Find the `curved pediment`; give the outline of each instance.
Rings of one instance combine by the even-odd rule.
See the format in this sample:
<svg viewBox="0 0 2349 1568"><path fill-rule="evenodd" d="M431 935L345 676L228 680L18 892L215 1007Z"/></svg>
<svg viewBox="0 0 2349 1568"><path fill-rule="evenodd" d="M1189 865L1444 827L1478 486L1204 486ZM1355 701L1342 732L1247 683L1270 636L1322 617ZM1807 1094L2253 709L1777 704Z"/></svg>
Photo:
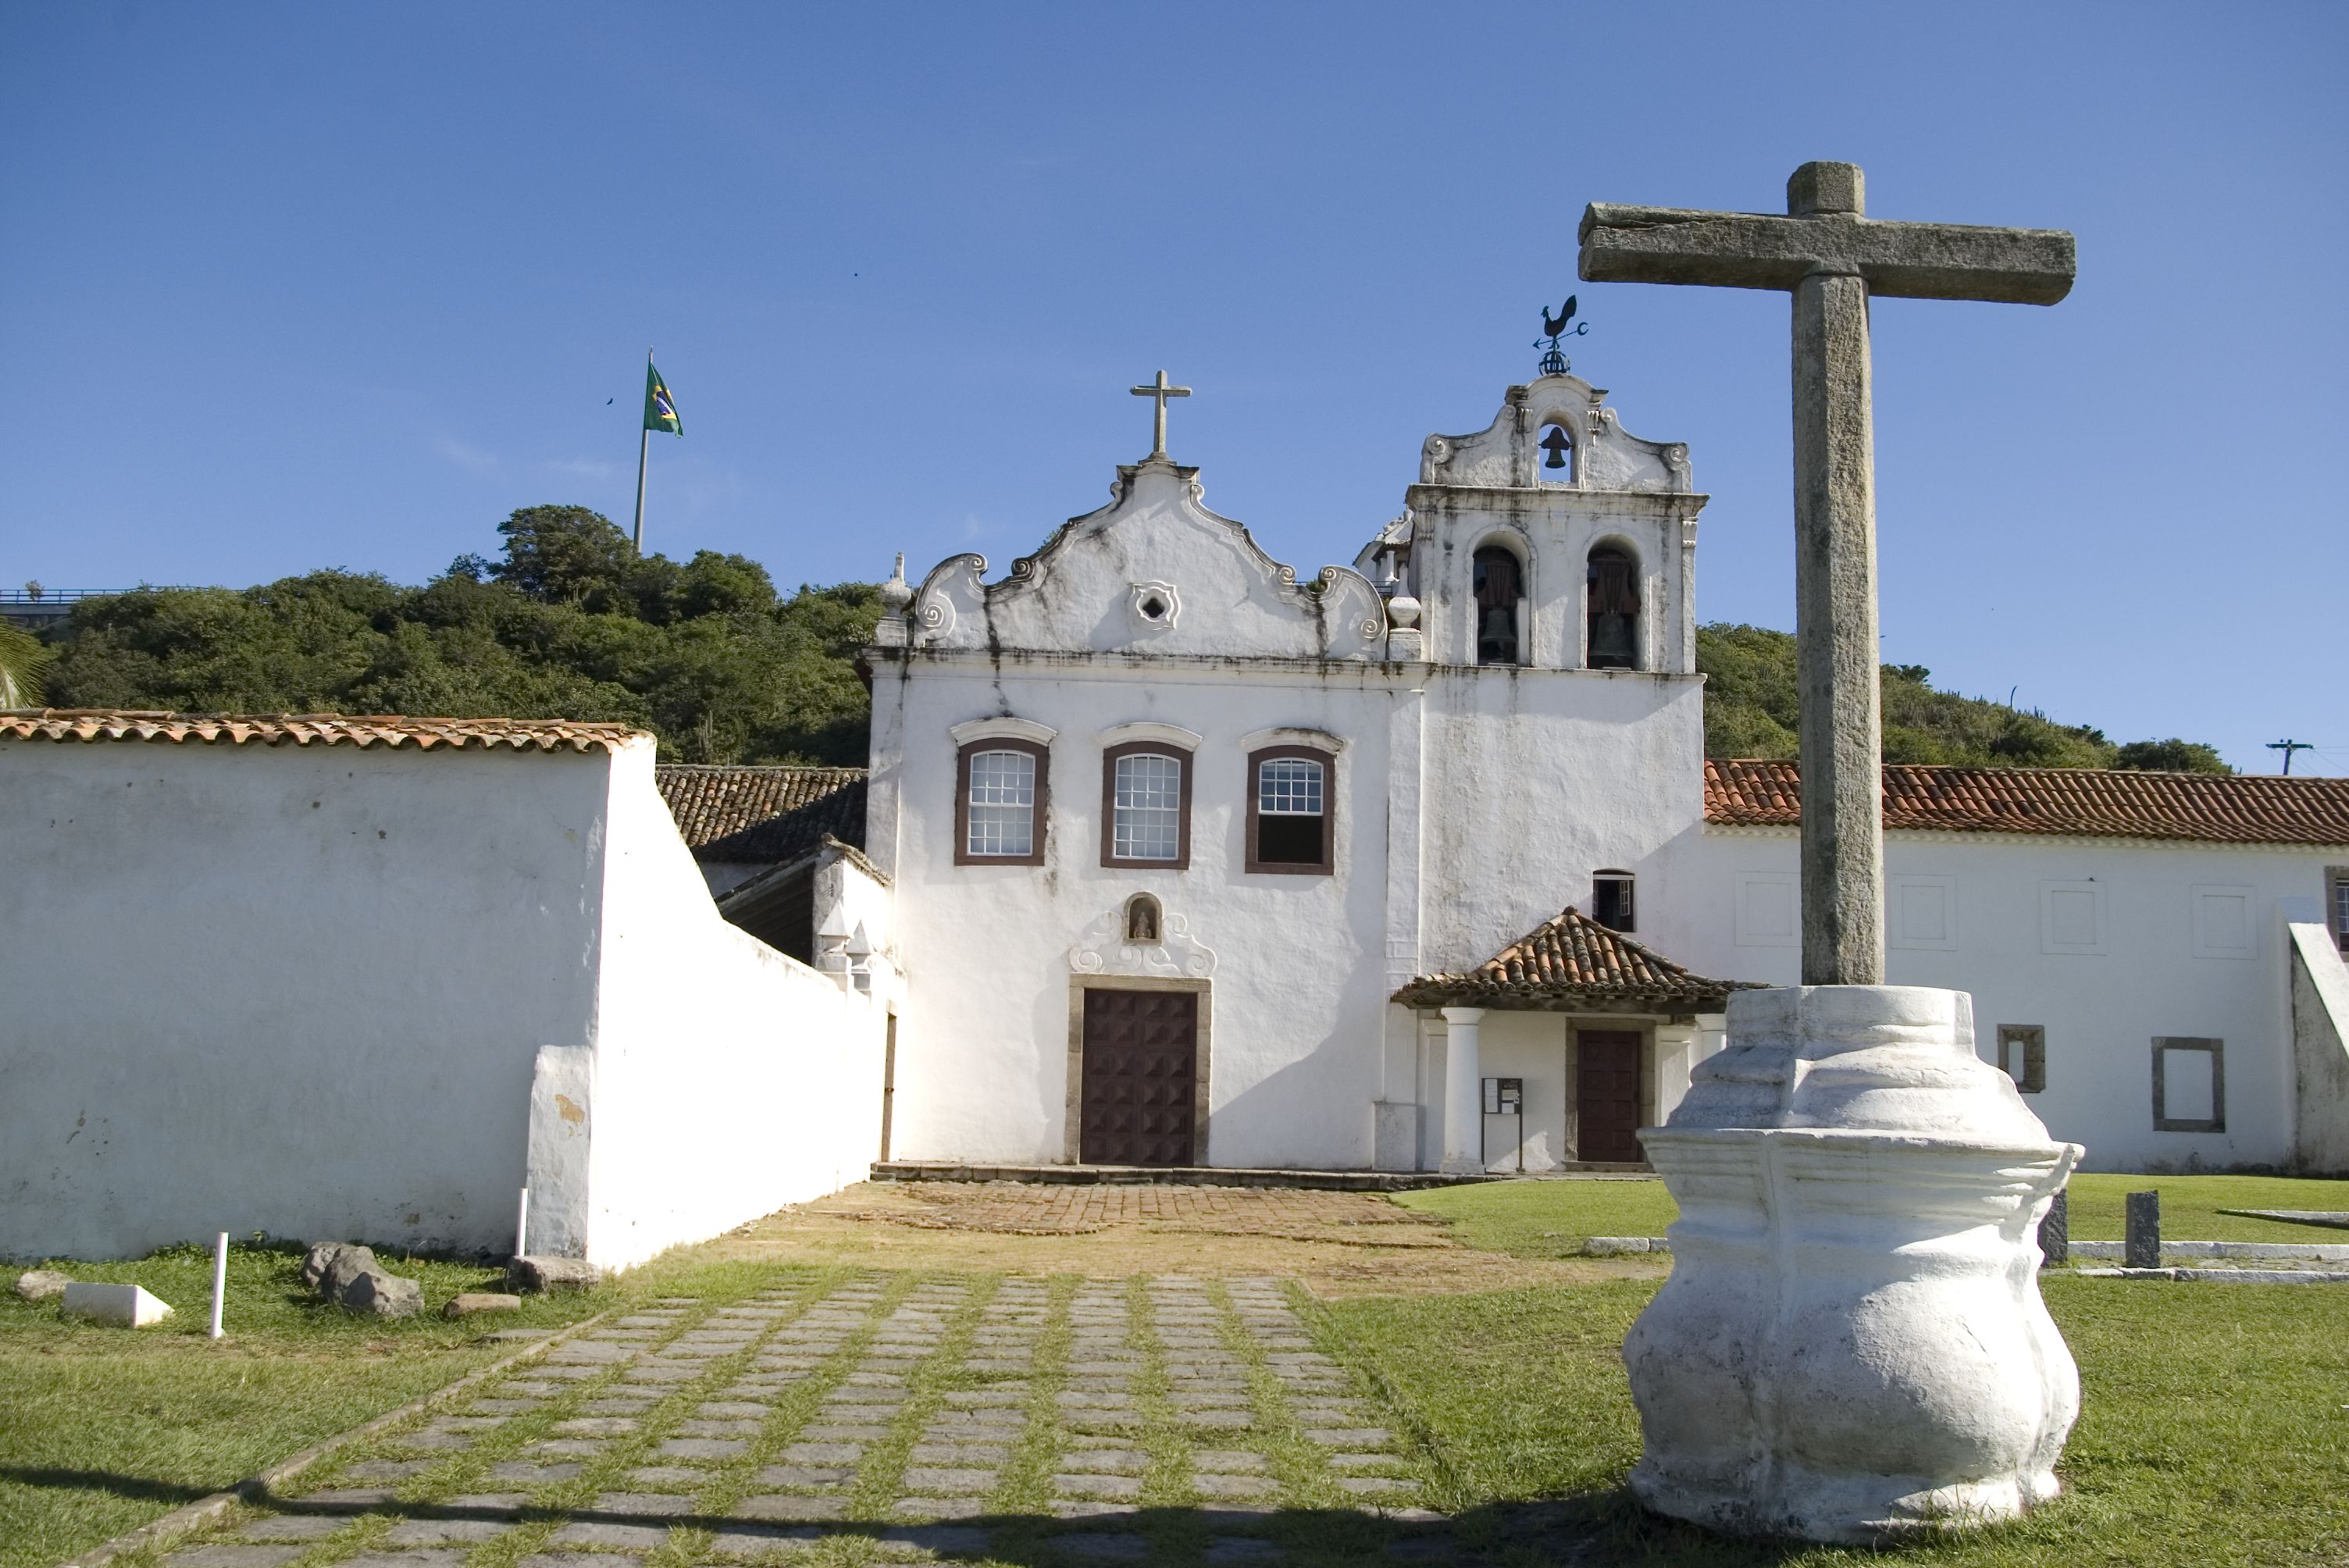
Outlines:
<svg viewBox="0 0 2349 1568"><path fill-rule="evenodd" d="M1366 577L1349 567L1326 566L1310 585L1261 551L1243 524L1206 509L1195 469L1155 458L1120 467L1110 506L1063 523L1035 553L1016 560L1005 579L985 583L986 560L975 553L953 556L930 572L914 603L911 641L919 647L1205 656L1373 659L1383 657L1386 620L1383 603Z"/></svg>
<svg viewBox="0 0 2349 1568"><path fill-rule="evenodd" d="M1602 390L1568 373L1544 377L1528 385L1510 387L1495 420L1484 431L1458 436L1431 435L1423 445L1420 483L1470 488L1567 488L1601 491L1690 492L1693 488L1685 444L1650 441L1623 431ZM1573 444L1572 479L1562 484L1550 477L1540 443L1542 430L1554 423L1566 428Z"/></svg>

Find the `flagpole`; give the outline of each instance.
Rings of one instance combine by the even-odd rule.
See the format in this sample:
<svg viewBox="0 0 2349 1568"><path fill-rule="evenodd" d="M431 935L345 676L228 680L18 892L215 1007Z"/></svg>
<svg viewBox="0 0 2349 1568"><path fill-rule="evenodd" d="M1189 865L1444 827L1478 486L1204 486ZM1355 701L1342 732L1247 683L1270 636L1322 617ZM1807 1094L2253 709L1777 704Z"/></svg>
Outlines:
<svg viewBox="0 0 2349 1568"><path fill-rule="evenodd" d="M649 426L640 430L639 470L634 528L632 537L635 550L641 555L643 521L646 490L646 474L648 453ZM653 360L653 350L648 347L647 355L648 377Z"/></svg>

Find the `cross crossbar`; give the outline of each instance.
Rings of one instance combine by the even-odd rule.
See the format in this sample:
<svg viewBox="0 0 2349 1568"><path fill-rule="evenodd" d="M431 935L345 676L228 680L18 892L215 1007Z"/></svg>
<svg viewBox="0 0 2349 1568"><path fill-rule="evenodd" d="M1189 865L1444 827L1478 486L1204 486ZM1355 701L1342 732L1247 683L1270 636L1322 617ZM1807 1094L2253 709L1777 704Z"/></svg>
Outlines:
<svg viewBox="0 0 2349 1568"><path fill-rule="evenodd" d="M2066 297L2077 269L2074 236L2063 231L1870 220L1854 213L1780 216L1593 202L1588 208L1579 228L1580 276L1590 281L1690 284L1791 291L1808 274L1855 275L1865 280L1869 295L2052 304Z"/></svg>
<svg viewBox="0 0 2349 1568"><path fill-rule="evenodd" d="M2076 269L2074 237L2066 232L1867 220L1859 167L1824 161L1803 165L1787 182L1787 216L1593 203L1579 224L1582 279L1780 290L1792 294L1803 934L1802 977L1806 985L1881 985L1884 973L1879 686L1868 311L1871 295L2053 304L2067 295Z"/></svg>
<svg viewBox="0 0 2349 1568"><path fill-rule="evenodd" d="M1191 387L1171 386L1166 371L1157 370L1154 383L1130 387L1131 395L1154 397L1154 445L1151 458L1166 457L1165 445L1167 400L1171 397L1186 397L1192 395Z"/></svg>

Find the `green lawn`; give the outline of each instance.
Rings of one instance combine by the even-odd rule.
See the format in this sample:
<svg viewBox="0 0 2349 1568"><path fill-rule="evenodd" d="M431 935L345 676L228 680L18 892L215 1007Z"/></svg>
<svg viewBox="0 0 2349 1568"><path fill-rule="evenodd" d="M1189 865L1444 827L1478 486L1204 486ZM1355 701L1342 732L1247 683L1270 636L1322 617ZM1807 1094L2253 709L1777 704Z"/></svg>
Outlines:
<svg viewBox="0 0 2349 1568"><path fill-rule="evenodd" d="M2079 1568L2084 1564L2271 1565L2349 1562L2349 1288L2172 1284L2056 1278L2045 1284L2046 1300L2083 1369L2084 1413L2060 1467L2066 1497L2022 1523L1900 1552L1897 1562ZM1463 1511L1464 1531L1498 1536L1496 1503L1555 1498L1602 1538L1592 1562L1688 1565L1822 1565L1888 1561L1887 1553L1735 1543L1645 1516L1620 1486L1639 1450L1639 1429L1619 1354L1623 1332L1657 1287L1651 1281L1612 1283L1479 1295L1360 1298L1319 1308L1326 1347L1371 1377L1398 1405L1439 1480L1436 1506Z"/></svg>
<svg viewBox="0 0 2349 1568"><path fill-rule="evenodd" d="M136 1332L61 1321L56 1302L34 1305L0 1288L0 1568L44 1568L192 1500L223 1489L299 1449L432 1390L517 1348L483 1338L500 1328L559 1326L621 1302L678 1289L716 1296L748 1293L759 1274L743 1265L698 1267L657 1262L595 1292L527 1300L523 1311L448 1323L438 1312L460 1290L502 1289L500 1271L457 1264L383 1258L392 1271L423 1280L427 1314L399 1322L360 1319L311 1297L298 1283L299 1248L241 1246L231 1250L223 1341L207 1339L212 1264L209 1248L178 1248L134 1263L59 1264L77 1279L140 1283L176 1309L166 1324Z"/></svg>
<svg viewBox="0 0 2349 1568"><path fill-rule="evenodd" d="M1661 1181L1546 1180L1442 1188L1402 1194L1395 1201L1416 1211L1448 1219L1466 1244L1529 1259L1576 1255L1588 1236L1661 1236L1678 1212ZM2349 1181L2220 1175L2155 1176L2080 1173L2069 1186L2070 1233L2075 1240L2121 1241L2125 1193L2150 1189L2161 1191L2164 1235L2169 1239L2290 1242L2349 1244L2349 1232L2223 1214L2222 1207L2349 1211Z"/></svg>

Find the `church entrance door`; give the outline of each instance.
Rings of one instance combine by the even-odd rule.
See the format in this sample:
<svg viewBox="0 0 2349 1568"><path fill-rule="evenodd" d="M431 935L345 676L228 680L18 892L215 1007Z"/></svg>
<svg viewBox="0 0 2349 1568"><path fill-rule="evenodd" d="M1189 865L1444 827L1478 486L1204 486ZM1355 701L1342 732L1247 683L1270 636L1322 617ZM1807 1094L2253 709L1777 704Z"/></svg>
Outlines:
<svg viewBox="0 0 2349 1568"><path fill-rule="evenodd" d="M1194 991L1085 989L1081 1089L1080 1159L1083 1163L1175 1166L1193 1163L1198 995Z"/></svg>
<svg viewBox="0 0 2349 1568"><path fill-rule="evenodd" d="M1584 1161L1632 1163L1644 1160L1636 1134L1640 1123L1641 1036L1633 1031L1580 1031L1578 1037L1578 1158Z"/></svg>

